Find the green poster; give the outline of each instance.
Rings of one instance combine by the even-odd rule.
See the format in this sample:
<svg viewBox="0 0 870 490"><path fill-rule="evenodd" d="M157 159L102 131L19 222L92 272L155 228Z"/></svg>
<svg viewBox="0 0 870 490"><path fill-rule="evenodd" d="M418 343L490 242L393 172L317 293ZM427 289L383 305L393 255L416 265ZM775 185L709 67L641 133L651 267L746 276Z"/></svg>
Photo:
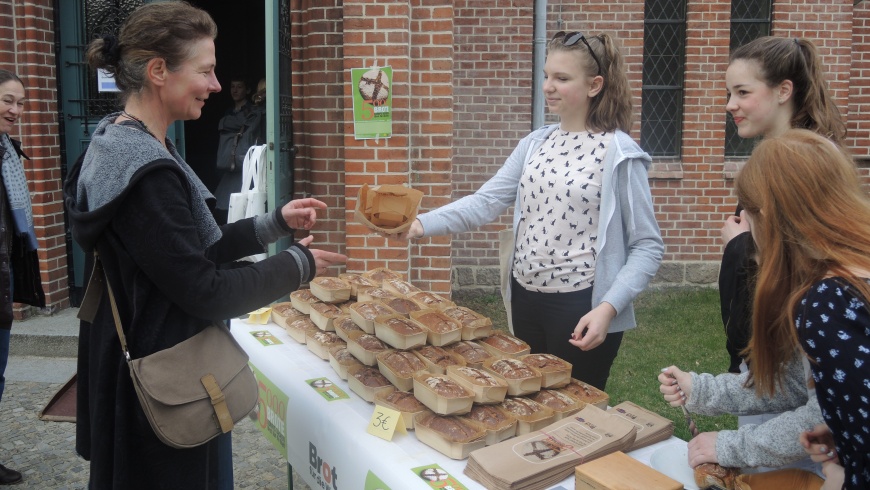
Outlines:
<svg viewBox="0 0 870 490"><path fill-rule="evenodd" d="M344 399L349 399L349 396L340 388L333 383L328 378L322 377L306 380L305 382L316 391L325 399L329 401Z"/></svg>
<svg viewBox="0 0 870 490"><path fill-rule="evenodd" d="M433 489L440 490L467 490L467 488L445 470L436 464L427 465L410 469L416 474Z"/></svg>
<svg viewBox="0 0 870 490"><path fill-rule="evenodd" d="M354 119L354 135L356 140L367 139L386 138L392 136L392 67L372 67L366 68L351 69L352 88Z"/></svg>
<svg viewBox="0 0 870 490"><path fill-rule="evenodd" d="M254 365L249 363L258 382L258 401L257 406L253 413L257 416L256 423L258 427L286 459L287 455L286 419L289 397L279 389L261 372Z"/></svg>

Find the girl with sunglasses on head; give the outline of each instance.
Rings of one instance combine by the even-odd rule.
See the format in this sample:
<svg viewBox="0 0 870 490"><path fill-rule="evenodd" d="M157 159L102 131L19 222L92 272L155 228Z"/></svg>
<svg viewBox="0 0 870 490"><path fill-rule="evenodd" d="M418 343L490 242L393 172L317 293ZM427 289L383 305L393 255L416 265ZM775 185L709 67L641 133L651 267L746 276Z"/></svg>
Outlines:
<svg viewBox="0 0 870 490"><path fill-rule="evenodd" d="M466 232L494 221L513 205L513 246L510 285L502 292L511 305L511 317L515 335L529 344L533 353L551 353L573 364L572 376L604 390L624 332L636 326L632 301L647 286L659 267L664 248L654 213L647 175L651 158L628 135L632 120L631 96L623 58L613 38L606 34L586 37L581 33L559 33L548 44L543 90L549 110L560 117L560 123L542 127L521 140L498 173L473 194L419 216L408 231L398 236L403 239Z"/></svg>

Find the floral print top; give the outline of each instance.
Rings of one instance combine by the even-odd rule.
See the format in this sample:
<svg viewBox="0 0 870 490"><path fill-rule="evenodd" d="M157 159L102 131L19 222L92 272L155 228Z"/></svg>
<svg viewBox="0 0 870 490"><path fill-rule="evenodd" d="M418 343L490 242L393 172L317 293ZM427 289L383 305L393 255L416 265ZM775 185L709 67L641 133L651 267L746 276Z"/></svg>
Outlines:
<svg viewBox="0 0 870 490"><path fill-rule="evenodd" d="M844 488L851 489L867 488L870 481L870 311L856 290L842 277L825 278L811 287L799 304L796 319L796 326L802 347L809 356L816 392L823 416L834 437L838 454L846 475Z"/></svg>

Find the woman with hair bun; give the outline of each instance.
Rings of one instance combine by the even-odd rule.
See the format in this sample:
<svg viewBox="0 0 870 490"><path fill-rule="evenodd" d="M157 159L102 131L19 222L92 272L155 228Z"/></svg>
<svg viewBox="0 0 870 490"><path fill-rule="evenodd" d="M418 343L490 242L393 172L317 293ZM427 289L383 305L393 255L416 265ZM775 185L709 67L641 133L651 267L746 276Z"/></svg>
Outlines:
<svg viewBox="0 0 870 490"><path fill-rule="evenodd" d="M113 290L132 359L175 346L213 324L254 310L291 292L329 266L347 261L344 255L309 248L311 235L263 261L240 267L224 268L220 265L266 250L267 245L298 230L310 230L325 204L315 199L294 200L273 212L218 227L210 211L214 199L166 136L167 128L176 121L197 119L208 97L221 89L215 75L215 23L206 12L183 2L149 3L135 10L122 25L118 39L108 36L92 41L87 53L90 66L109 70L121 91L122 111L106 116L96 127L86 153L71 169L64 190L73 237L88 254L87 270L93 269L93 252L98 252L108 282ZM92 324L82 321L79 335L76 450L90 462L90 489L221 489L229 482L219 477L218 438L190 449L176 449L162 443L153 431L137 398L115 328L108 293L104 291Z"/></svg>

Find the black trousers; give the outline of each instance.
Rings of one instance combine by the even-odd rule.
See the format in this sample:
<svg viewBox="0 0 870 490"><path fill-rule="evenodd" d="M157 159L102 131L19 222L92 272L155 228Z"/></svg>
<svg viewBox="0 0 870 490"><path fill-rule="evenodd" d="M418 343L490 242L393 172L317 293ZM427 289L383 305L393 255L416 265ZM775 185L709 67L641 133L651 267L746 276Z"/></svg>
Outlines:
<svg viewBox="0 0 870 490"><path fill-rule="evenodd" d="M555 355L572 364L572 376L601 390L605 390L610 371L621 344L623 332L609 333L603 343L590 351L583 351L568 342L580 318L592 309L592 288L566 293L544 293L528 291L512 278L511 283L511 294L512 320L515 335L530 345L532 353L549 353Z"/></svg>

